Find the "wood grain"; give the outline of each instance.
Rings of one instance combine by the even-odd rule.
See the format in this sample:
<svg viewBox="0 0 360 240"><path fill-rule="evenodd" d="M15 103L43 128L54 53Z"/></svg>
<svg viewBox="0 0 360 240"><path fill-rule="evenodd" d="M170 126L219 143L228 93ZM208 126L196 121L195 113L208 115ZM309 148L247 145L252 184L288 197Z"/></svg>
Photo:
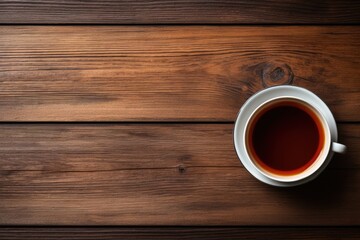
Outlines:
<svg viewBox="0 0 360 240"><path fill-rule="evenodd" d="M241 0L219 0L211 1L199 0L195 1L185 0L174 1L168 0L146 1L115 0L101 1L88 1L66 0L61 1L49 0L28 1L24 0L0 1L0 22L9 24L18 23L39 23L43 24L56 23L66 24L83 23L130 24L158 24L175 23L179 24L204 23L258 24L269 24L279 23L294 24L299 23L303 24L360 23L360 3L355 0L329 0L325 1L319 0L312 1L292 0L259 0L255 1Z"/></svg>
<svg viewBox="0 0 360 240"><path fill-rule="evenodd" d="M340 158L337 154L331 164L319 178L312 182L303 186L288 189L271 187L257 181L242 167L234 152L232 142L232 124L34 124L2 124L0 139L0 224L93 225L236 225L321 226L325 225L338 226L351 225L357 227L360 223L360 189L358 183L360 179L359 159L360 125L354 124L340 124L340 142L348 144L349 150L347 156Z"/></svg>
<svg viewBox="0 0 360 240"><path fill-rule="evenodd" d="M177 26L54 26L0 26L0 121L234 121L238 110L249 96L265 87L283 84L291 84L308 88L320 96L330 107L338 121L360 121L360 103L359 99L360 83L360 27L355 26L323 27L299 27Z"/></svg>
<svg viewBox="0 0 360 240"><path fill-rule="evenodd" d="M37 227L33 228L23 227L6 227L0 229L0 238L7 239L36 239L40 240L69 238L78 240L85 239L102 239L104 240L119 239L205 239L209 240L216 239L283 239L324 239L328 240L335 239L351 239L358 240L360 237L360 229L355 227L323 227L319 228L309 227L296 228L288 227L280 228L256 227L186 227L154 227L150 228L146 227L59 227Z"/></svg>

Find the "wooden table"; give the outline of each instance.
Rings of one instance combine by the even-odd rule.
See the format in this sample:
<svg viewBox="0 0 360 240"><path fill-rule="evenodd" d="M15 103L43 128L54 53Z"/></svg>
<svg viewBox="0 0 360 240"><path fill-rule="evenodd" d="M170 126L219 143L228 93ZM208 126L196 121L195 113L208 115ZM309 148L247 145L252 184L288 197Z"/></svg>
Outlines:
<svg viewBox="0 0 360 240"><path fill-rule="evenodd" d="M281 1L277 0L245 1L99 1L53 0L21 1L0 1L0 239L56 239L69 237L79 239L117 239L202 238L206 239L249 238L360 238L360 67L360 5L358 1ZM259 182L245 170L235 154L232 138L235 117L242 104L254 93L264 88L284 84L301 86L313 91L328 104L338 122L339 141L349 146L345 156L336 155L328 168L317 180L303 186L288 189L271 187Z"/></svg>

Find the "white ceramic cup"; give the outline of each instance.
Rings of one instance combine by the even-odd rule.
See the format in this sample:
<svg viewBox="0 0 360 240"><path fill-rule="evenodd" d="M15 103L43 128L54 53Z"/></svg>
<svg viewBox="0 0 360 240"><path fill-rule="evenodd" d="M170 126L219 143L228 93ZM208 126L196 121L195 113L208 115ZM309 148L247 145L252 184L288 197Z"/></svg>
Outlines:
<svg viewBox="0 0 360 240"><path fill-rule="evenodd" d="M321 99L311 92L303 88L292 86L276 86L261 91L255 94L247 100L240 110L234 128L234 141L235 149L240 160L246 169L255 177L259 180L270 185L284 187L296 186L312 180L318 176L323 171L330 161L334 152L344 153L347 147L337 142L337 129L335 120L331 112L325 103ZM247 138L249 124L255 115L258 114L263 107L279 101L295 101L305 106L313 112L317 116L321 123L324 130L324 143L320 153L315 161L303 171L292 175L282 175L273 173L262 168L254 161L249 153Z"/></svg>

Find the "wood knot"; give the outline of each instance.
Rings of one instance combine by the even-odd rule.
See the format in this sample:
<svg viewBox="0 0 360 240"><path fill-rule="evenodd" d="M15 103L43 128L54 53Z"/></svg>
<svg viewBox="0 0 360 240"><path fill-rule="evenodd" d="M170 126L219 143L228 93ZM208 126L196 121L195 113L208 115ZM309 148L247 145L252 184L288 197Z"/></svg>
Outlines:
<svg viewBox="0 0 360 240"><path fill-rule="evenodd" d="M179 173L183 174L184 173L186 172L186 167L183 165L179 165L178 168Z"/></svg>
<svg viewBox="0 0 360 240"><path fill-rule="evenodd" d="M292 84L294 76L294 75L291 69L287 64L281 63L267 63L263 66L262 77L262 83L264 87L268 87L275 86L279 85Z"/></svg>

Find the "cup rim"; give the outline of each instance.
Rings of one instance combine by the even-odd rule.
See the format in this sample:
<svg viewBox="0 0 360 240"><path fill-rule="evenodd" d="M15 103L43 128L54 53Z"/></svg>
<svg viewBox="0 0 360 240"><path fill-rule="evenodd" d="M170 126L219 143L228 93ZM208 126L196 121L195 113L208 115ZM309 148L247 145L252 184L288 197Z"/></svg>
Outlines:
<svg viewBox="0 0 360 240"><path fill-rule="evenodd" d="M331 136L329 127L327 122L323 114L314 106L309 103L305 100L297 97L291 96L282 96L280 97L275 97L268 100L259 105L250 115L248 119L246 119L245 128L242 138L246 153L250 160L250 163L260 172L267 177L276 181L287 182L291 182L298 181L302 179L306 178L313 174L319 169L326 159L327 156L330 151L331 141ZM307 168L303 171L299 173L292 175L283 175L272 173L263 169L255 163L250 154L248 150L247 143L247 133L249 125L251 121L254 116L260 109L273 102L281 101L285 101L290 100L294 100L299 102L307 107L317 115L321 122L324 133L324 143L320 153L316 160Z"/></svg>
<svg viewBox="0 0 360 240"><path fill-rule="evenodd" d="M256 107L266 100L276 97L297 97L302 100L306 99L311 106L316 106L316 109L324 116L325 120L328 125L330 133L330 144L337 141L337 128L335 120L329 108L317 95L306 89L301 87L289 85L282 85L280 86L274 86L261 90L250 96L242 106L239 111L236 118L233 131L233 138L234 148L239 160L247 171L254 177L260 181L269 185L280 187L291 187L303 184L316 178L326 167L329 163L334 153L330 148L325 160L317 171L305 178L295 181L290 181L286 182L272 179L263 174L249 162L251 161L244 149L245 148L242 141L242 136L244 129L245 120L249 118L249 113L253 111Z"/></svg>

